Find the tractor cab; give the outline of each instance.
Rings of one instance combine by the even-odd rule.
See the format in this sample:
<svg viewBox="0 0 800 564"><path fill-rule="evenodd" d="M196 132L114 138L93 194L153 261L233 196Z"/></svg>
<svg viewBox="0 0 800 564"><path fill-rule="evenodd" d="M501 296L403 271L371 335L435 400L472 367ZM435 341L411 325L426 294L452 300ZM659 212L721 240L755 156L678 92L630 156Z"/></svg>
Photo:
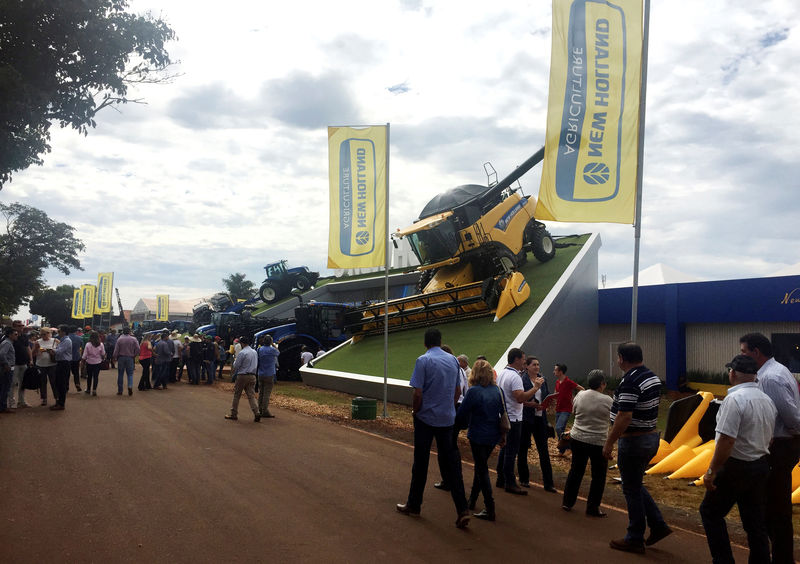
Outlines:
<svg viewBox="0 0 800 564"><path fill-rule="evenodd" d="M287 275L286 260L282 260L277 262L269 264L264 267L267 275L267 279L272 280L280 280L284 279Z"/></svg>

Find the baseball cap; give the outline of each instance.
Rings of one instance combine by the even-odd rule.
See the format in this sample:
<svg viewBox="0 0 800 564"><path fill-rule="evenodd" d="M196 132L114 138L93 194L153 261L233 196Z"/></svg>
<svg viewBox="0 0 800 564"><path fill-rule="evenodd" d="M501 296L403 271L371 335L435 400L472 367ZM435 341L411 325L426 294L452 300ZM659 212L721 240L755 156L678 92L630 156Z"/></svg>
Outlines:
<svg viewBox="0 0 800 564"><path fill-rule="evenodd" d="M758 365L755 360L745 355L738 355L733 358L733 360L725 365L725 367L744 374L757 374L758 370Z"/></svg>

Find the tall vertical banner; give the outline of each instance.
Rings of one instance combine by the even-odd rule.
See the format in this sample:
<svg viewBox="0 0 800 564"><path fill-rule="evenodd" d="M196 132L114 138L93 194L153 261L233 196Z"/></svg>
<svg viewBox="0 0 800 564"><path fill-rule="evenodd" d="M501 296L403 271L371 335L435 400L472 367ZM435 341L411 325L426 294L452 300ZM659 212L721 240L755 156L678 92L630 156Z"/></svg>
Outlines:
<svg viewBox="0 0 800 564"><path fill-rule="evenodd" d="M95 309L95 313L107 313L112 311L113 272L98 273Z"/></svg>
<svg viewBox="0 0 800 564"><path fill-rule="evenodd" d="M545 153L539 196L535 214L537 219L573 222L597 222L634 223L638 154L638 133L643 36L642 19L642 0L553 0L552 46Z"/></svg>
<svg viewBox="0 0 800 564"><path fill-rule="evenodd" d="M169 295L157 295L157 314L156 321L168 321L169 315Z"/></svg>
<svg viewBox="0 0 800 564"><path fill-rule="evenodd" d="M387 131L387 126L371 126L367 127L328 127L329 144L330 226L329 238L328 268L351 268L384 266L386 257Z"/></svg>
<svg viewBox="0 0 800 564"><path fill-rule="evenodd" d="M91 318L95 313L94 309L95 303L95 295L96 289L94 285L85 284L81 286L81 318Z"/></svg>
<svg viewBox="0 0 800 564"><path fill-rule="evenodd" d="M73 290L73 300L72 304L71 317L74 319L82 319L83 317L82 312L83 308L82 303L82 293L81 289L77 288Z"/></svg>

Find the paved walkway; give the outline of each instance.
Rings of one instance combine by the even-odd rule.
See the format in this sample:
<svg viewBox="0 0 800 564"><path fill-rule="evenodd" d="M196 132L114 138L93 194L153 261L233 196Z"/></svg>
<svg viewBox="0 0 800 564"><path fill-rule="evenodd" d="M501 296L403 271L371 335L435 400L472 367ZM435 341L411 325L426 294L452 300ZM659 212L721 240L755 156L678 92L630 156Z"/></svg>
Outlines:
<svg viewBox="0 0 800 564"><path fill-rule="evenodd" d="M581 502L572 514L560 510L560 496L537 489L524 498L497 492L498 522L489 523L472 520L466 532L454 528L455 512L449 496L431 487L438 474L434 456L421 518L412 518L395 513L394 504L406 500L413 452L409 446L278 408L275 418L255 425L243 400L238 423L223 420L231 397L203 386L173 385L166 391L134 392L133 397L115 395L115 375L102 371L99 397L70 393L65 412L53 412L39 406L0 416L1 562L253 562L270 560L328 562L641 562L710 561L704 537L680 531L651 548L644 557L609 550L607 540L624 535L626 515L613 511L607 520L590 520L581 513ZM472 467L464 466L465 480L472 481ZM737 560L746 561L746 553L737 548Z"/></svg>

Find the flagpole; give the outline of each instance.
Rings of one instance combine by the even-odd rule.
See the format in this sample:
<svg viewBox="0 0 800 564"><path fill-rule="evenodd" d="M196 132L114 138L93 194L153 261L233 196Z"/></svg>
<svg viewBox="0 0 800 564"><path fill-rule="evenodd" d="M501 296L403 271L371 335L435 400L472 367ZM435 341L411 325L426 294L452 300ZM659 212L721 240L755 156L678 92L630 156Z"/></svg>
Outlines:
<svg viewBox="0 0 800 564"><path fill-rule="evenodd" d="M386 123L386 137L385 178L385 200L384 204L385 226L385 278L384 282L385 298L384 339L384 377L383 400L383 417L385 420L388 416L387 410L388 392L388 336L389 314L388 302L389 300L389 272L390 260L389 231L389 168L390 146L390 124Z"/></svg>
<svg viewBox="0 0 800 564"><path fill-rule="evenodd" d="M634 254L631 323L631 341L636 342L637 336L639 255L641 234L642 201L643 181L644 142L645 128L646 100L649 32L650 0L644 0L644 13L641 70L639 115L638 148L637 181L635 212Z"/></svg>

